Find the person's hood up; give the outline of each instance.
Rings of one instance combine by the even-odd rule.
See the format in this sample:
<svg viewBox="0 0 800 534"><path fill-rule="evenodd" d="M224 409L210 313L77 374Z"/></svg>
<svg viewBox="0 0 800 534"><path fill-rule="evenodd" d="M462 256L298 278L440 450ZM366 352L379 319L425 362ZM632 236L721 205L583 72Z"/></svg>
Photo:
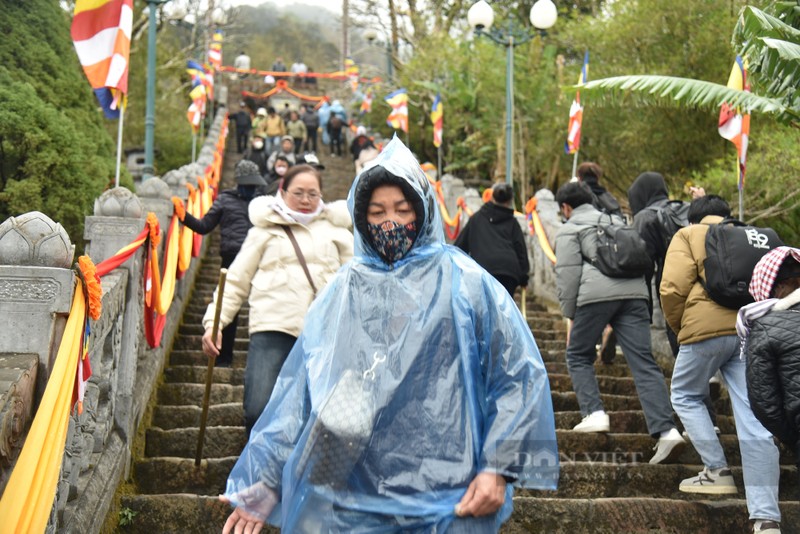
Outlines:
<svg viewBox="0 0 800 534"><path fill-rule="evenodd" d="M388 267L369 243L366 219L366 211L373 190L379 185L399 185L412 204L417 214L417 237L411 249L405 257L394 265L407 261L415 256L426 255L432 246L442 246L445 242L441 219L432 187L419 163L407 147L395 135L392 140L376 158L370 161L362 172L356 177L348 195L347 202L353 222L355 242L354 247L355 257L367 262Z"/></svg>
<svg viewBox="0 0 800 534"><path fill-rule="evenodd" d="M645 172L638 176L628 190L628 199L633 215L660 200L668 200L669 198L667 187L664 178L660 173L652 172Z"/></svg>
<svg viewBox="0 0 800 534"><path fill-rule="evenodd" d="M252 199L248 206L248 215L252 224L257 227L264 228L276 224L284 225L288 223L277 214L274 208L276 201L276 197L271 195L264 195ZM317 218L325 218L333 225L345 228L350 228L351 223L351 219L347 203L340 200L324 204L324 208Z"/></svg>

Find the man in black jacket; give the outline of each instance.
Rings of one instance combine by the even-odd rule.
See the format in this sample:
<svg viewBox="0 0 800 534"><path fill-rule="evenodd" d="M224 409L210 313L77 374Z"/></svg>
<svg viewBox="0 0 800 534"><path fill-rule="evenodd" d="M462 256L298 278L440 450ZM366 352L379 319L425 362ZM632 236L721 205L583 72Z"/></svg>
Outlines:
<svg viewBox="0 0 800 534"><path fill-rule="evenodd" d="M240 160L235 169L236 188L221 191L209 210L200 220L184 211L182 223L196 233L206 235L219 225L221 234L220 247L221 264L223 268L229 267L233 262L240 249L249 230L253 226L248 215L248 207L251 200L261 195L260 190L267 185L256 164L248 160ZM238 314L230 324L222 330L222 346L216 365L222 367L227 367L231 365L238 321ZM173 196L173 202L181 203L178 198Z"/></svg>
<svg viewBox="0 0 800 534"><path fill-rule="evenodd" d="M499 182L492 187L492 200L483 205L470 219L453 244L468 254L505 287L512 297L518 285L526 287L528 282L529 264L526 244L522 230L514 215L513 202L513 191L511 185Z"/></svg>
<svg viewBox="0 0 800 534"><path fill-rule="evenodd" d="M316 110L309 106L306 106L302 114L301 119L306 127L307 135L304 150L307 152L317 152L317 134L320 124L319 116Z"/></svg>
<svg viewBox="0 0 800 534"><path fill-rule="evenodd" d="M603 174L603 170L597 163L591 162L583 162L576 170L578 181L587 185L594 195L593 204L598 211L616 215L624 219L624 216L619 203L616 198L601 185L598 183Z"/></svg>

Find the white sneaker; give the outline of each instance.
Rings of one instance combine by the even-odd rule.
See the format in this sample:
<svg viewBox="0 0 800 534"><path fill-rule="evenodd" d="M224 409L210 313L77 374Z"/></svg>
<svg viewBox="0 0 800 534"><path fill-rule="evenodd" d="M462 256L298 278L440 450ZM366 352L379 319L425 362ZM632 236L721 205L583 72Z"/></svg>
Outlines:
<svg viewBox="0 0 800 534"><path fill-rule="evenodd" d="M649 461L650 464L669 463L676 461L685 447L686 443L676 428L672 428L667 434L660 437L654 448L655 452L653 456Z"/></svg>
<svg viewBox="0 0 800 534"><path fill-rule="evenodd" d="M722 494L737 494L737 489L729 467L724 467L712 470L705 468L697 476L685 479L680 483L679 488L680 492L721 495Z"/></svg>
<svg viewBox="0 0 800 534"><path fill-rule="evenodd" d="M753 530L754 534L781 534L780 523L774 521L762 520L756 520L754 524L754 528Z"/></svg>
<svg viewBox="0 0 800 534"><path fill-rule="evenodd" d="M603 410L592 413L584 417L581 422L573 428L574 431L581 432L610 432L610 422L609 417Z"/></svg>

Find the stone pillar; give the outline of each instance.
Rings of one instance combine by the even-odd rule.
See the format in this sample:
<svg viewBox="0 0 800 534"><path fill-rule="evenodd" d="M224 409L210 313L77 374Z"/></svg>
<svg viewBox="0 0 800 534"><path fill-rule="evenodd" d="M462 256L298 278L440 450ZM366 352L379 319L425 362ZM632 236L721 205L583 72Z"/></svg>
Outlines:
<svg viewBox="0 0 800 534"><path fill-rule="evenodd" d="M131 414L132 396L135 380L140 334L143 317L142 271L145 252L141 250L119 267L128 271L124 316L120 338L120 357L117 368L117 383L114 416L116 425L129 446L135 431ZM141 200L125 188L114 188L104 193L96 200L94 210L95 215L86 218L84 236L87 242L87 252L96 264L112 256L120 249L134 240L145 226L145 213ZM152 177L148 182L161 180Z"/></svg>
<svg viewBox="0 0 800 534"><path fill-rule="evenodd" d="M38 358L37 389L37 400L43 393L66 323L71 306L74 288L74 272L70 269L73 260L74 248L66 232L62 227L40 212L30 212L17 217L11 217L0 225L0 318L0 353L23 353L36 354Z"/></svg>
<svg viewBox="0 0 800 534"><path fill-rule="evenodd" d="M157 177L152 177L142 183L137 185L137 195L142 203L145 213L150 212L155 213L157 217L164 236L162 240L166 238L166 233L168 230L174 208L171 199L172 193L169 185Z"/></svg>

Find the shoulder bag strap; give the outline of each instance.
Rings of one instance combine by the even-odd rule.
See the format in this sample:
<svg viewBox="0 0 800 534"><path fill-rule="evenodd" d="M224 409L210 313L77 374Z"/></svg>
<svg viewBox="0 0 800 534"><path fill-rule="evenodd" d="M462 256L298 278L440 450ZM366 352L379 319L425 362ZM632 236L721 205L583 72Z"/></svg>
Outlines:
<svg viewBox="0 0 800 534"><path fill-rule="evenodd" d="M294 248L297 257L312 289L315 298L317 294L317 289L314 283L309 270L303 254L295 237L291 228L287 225L281 225L291 242Z"/></svg>

